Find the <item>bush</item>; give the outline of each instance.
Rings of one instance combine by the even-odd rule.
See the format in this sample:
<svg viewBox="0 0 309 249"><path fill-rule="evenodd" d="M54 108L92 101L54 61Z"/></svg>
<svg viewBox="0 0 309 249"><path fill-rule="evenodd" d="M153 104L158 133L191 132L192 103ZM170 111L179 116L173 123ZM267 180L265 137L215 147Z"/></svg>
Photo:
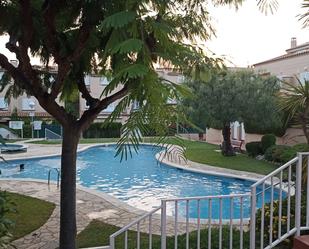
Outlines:
<svg viewBox="0 0 309 249"><path fill-rule="evenodd" d="M247 121L247 123L245 120L245 130L247 133L260 134L274 134L279 137L283 136L285 134L287 127L282 124L279 121L278 124L273 124L269 126L271 127L260 127L260 125L255 122L252 123Z"/></svg>
<svg viewBox="0 0 309 249"><path fill-rule="evenodd" d="M105 125L102 123L92 123L89 128L83 133L83 137L86 138L115 138L120 137L122 124L120 123L113 123L106 125Z"/></svg>
<svg viewBox="0 0 309 249"><path fill-rule="evenodd" d="M265 153L265 159L270 161L274 161L280 163L285 163L289 161L295 157L297 152L294 148L289 146L283 145L274 145L267 149Z"/></svg>
<svg viewBox="0 0 309 249"><path fill-rule="evenodd" d="M276 139L275 135L271 134L267 134L265 135L261 138L262 148L262 152L265 153L268 148L276 144Z"/></svg>
<svg viewBox="0 0 309 249"><path fill-rule="evenodd" d="M7 218L7 214L15 211L13 207L13 204L9 199L6 192L0 191L0 248L9 248L10 243L13 237L13 236L10 231L13 228L14 224L11 220Z"/></svg>
<svg viewBox="0 0 309 249"><path fill-rule="evenodd" d="M294 145L293 148L294 149L298 152L309 152L309 145L307 144L296 144L298 145Z"/></svg>
<svg viewBox="0 0 309 249"><path fill-rule="evenodd" d="M288 203L288 199L283 197L282 201L281 220L281 234L287 233L287 217L290 216L290 227L295 227L295 196L290 196L290 210L289 214L287 209ZM278 238L279 218L279 201L275 200L273 204L273 219L272 230L273 241ZM270 203L266 203L264 206L264 241L269 241L269 236L270 226ZM262 219L262 210L261 208L257 210L256 217L256 235L260 237L260 230ZM290 237L284 240L280 245L280 247L275 248L282 249L289 249L293 247L293 240L294 236L290 236ZM304 214L306 213L307 204L306 199L306 194L302 194L301 203L301 213ZM306 224L306 215L301 215L301 224Z"/></svg>
<svg viewBox="0 0 309 249"><path fill-rule="evenodd" d="M246 150L249 156L256 157L258 155L262 154L262 146L261 142L255 141L257 142L251 142L246 144Z"/></svg>

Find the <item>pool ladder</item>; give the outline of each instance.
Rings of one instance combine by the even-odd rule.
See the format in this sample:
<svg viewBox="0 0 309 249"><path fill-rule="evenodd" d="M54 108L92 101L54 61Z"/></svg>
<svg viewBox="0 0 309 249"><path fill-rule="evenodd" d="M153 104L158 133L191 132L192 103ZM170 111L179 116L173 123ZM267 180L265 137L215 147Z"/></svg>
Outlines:
<svg viewBox="0 0 309 249"><path fill-rule="evenodd" d="M54 170L57 172L57 190L59 188L60 182L60 173L59 169L55 168L53 168L49 170L48 173L48 186L50 186L50 181L51 171Z"/></svg>

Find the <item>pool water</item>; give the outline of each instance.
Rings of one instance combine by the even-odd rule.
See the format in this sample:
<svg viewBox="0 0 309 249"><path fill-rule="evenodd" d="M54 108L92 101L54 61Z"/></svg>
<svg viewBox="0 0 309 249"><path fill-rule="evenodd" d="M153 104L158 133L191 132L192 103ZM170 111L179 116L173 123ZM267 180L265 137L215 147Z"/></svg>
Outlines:
<svg viewBox="0 0 309 249"><path fill-rule="evenodd" d="M141 146L138 154L121 162L119 157L115 157L115 146L107 146L93 147L78 154L77 165L77 180L80 185L93 189L107 193L121 200L134 207L145 210L150 210L155 206L160 205L160 199L168 198L198 196L238 194L247 193L250 191L251 181L225 177L194 173L187 171L176 169L160 163L155 159L155 154L158 153L158 147L146 146ZM33 178L47 180L49 170L55 168L60 168L60 157L50 157L47 158L12 161L8 164L0 163L0 168L2 173L0 177ZM202 201L200 205L201 218L208 218L208 202ZM239 199L234 199L233 218L240 218L240 204ZM223 218L226 219L230 217L229 200L223 200ZM244 199L243 213L245 218L249 218L250 207L249 198ZM219 218L219 201L213 201L212 214L212 218ZM192 203L189 208L189 215L192 219L197 217L197 207L196 203ZM179 215L185 216L185 203L179 203ZM173 215L174 205L172 206L167 206L168 214ZM18 166L21 162L25 164L25 170L20 172ZM57 176L56 171L52 171L51 178L56 181ZM266 192L265 197L266 202L270 201L270 192ZM278 198L278 193L275 191L274 199Z"/></svg>

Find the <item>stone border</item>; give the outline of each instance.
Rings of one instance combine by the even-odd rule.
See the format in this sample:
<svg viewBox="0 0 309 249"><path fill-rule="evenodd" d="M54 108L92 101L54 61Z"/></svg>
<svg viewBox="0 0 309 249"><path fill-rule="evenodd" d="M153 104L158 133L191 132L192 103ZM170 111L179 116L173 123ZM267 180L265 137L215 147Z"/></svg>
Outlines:
<svg viewBox="0 0 309 249"><path fill-rule="evenodd" d="M258 174L250 172L237 170L227 169L226 168L209 165L195 162L188 160L182 164L181 162L182 160L178 163L170 160L164 156L162 152L158 152L155 156L158 161L168 166L181 169L186 171L203 174L210 175L227 177L228 178L233 178L250 181L254 182L259 180L266 176L264 175ZM200 168L204 166L204 169Z"/></svg>

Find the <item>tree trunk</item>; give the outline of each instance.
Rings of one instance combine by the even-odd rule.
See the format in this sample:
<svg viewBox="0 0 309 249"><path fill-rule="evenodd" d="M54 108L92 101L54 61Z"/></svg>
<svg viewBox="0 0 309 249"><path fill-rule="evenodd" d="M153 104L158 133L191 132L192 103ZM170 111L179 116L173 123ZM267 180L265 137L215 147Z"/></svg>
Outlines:
<svg viewBox="0 0 309 249"><path fill-rule="evenodd" d="M231 132L230 125L229 123L225 123L223 128L222 131L223 138L222 149L222 154L225 156L234 156L236 155L234 149L231 144Z"/></svg>
<svg viewBox="0 0 309 249"><path fill-rule="evenodd" d="M77 147L79 139L80 133L78 129L71 126L69 127L64 127L63 130L62 155L61 158L61 189L60 212L60 242L59 249L76 249L76 165Z"/></svg>

